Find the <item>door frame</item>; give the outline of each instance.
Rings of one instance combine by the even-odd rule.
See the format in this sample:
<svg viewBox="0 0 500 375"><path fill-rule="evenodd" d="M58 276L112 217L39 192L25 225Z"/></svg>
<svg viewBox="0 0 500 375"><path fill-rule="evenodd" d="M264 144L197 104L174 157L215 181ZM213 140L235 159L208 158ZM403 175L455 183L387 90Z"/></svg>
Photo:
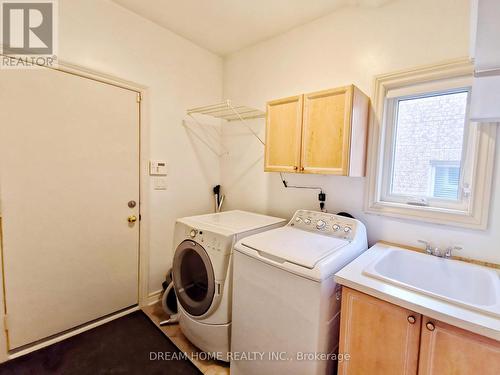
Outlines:
<svg viewBox="0 0 500 375"><path fill-rule="evenodd" d="M150 189L149 168L150 147L149 142L150 127L149 118L149 88L145 85L130 81L89 68L60 60L57 67L39 67L43 69L50 69L111 85L124 89L137 92L139 101L139 192L139 212L140 216L139 227L139 268L138 291L138 305L128 309L117 312L48 338L36 342L19 350L8 352L7 337L5 328L7 324L4 276L2 233L2 219L0 215L0 261L1 265L0 272L1 281L0 296L0 363L24 355L98 326L137 310L153 301L158 299L158 292L149 293L149 222L150 218L149 205L149 193ZM9 57L4 55L0 54L1 57Z"/></svg>

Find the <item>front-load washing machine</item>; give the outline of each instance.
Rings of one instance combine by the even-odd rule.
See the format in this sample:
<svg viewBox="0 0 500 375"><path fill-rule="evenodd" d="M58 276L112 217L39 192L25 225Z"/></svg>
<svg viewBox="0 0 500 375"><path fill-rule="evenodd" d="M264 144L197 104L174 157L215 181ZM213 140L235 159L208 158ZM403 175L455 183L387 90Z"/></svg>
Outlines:
<svg viewBox="0 0 500 375"><path fill-rule="evenodd" d="M179 304L179 321L182 332L192 343L205 352L217 353L217 359L226 360L230 347L232 304L232 253L234 244L244 237L280 227L287 223L283 219L242 211L236 210L218 213L181 218L177 220L175 226L174 243L175 251L173 265L173 281Z"/></svg>
<svg viewBox="0 0 500 375"><path fill-rule="evenodd" d="M327 213L303 210L298 210L287 226L244 238L235 245L233 264L233 306L232 353L259 353L255 358L233 356L231 363L231 375L257 375L266 374L283 375L324 375L333 373L338 342L340 318L340 287L334 282L334 274L368 248L365 226L357 220Z"/></svg>

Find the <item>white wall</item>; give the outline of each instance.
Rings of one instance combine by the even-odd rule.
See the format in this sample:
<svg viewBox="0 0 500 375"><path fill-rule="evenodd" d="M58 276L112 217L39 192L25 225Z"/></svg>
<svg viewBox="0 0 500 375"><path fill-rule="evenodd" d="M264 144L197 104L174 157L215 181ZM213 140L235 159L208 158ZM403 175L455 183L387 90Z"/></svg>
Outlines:
<svg viewBox="0 0 500 375"><path fill-rule="evenodd" d="M349 7L292 30L284 34L233 54L226 59L224 74L224 96L238 102L264 109L267 100L354 83L370 96L375 75L461 57L468 56L469 26L469 0L400 0L391 2L380 8L365 8ZM328 176L286 175L290 183L323 186L327 194L327 209L331 212L348 211L367 224L370 242L386 240L404 244L417 245L417 239L433 240L440 246L456 243L465 246L460 255L500 263L500 231L496 230L500 223L500 204L497 200L500 174L496 173L490 224L488 231L474 231L364 214L362 209L364 197L365 179ZM227 194L226 208L239 208L264 212L289 218L295 210L301 208L317 209L317 192L284 189L277 173L263 173L263 147L240 126L225 125L223 142L231 153L222 160L222 182ZM264 120L258 120L254 126L264 135Z"/></svg>
<svg viewBox="0 0 500 375"><path fill-rule="evenodd" d="M202 144L190 135L181 124L187 107L220 101L222 90L222 61L219 57L166 30L106 0L60 0L59 56L62 60L135 82L148 87L148 102L151 159L165 159L168 163L167 191L150 191L150 233L141 233L149 236L150 250L150 292L160 289L173 255L173 230L175 219L182 216L208 212L212 209L211 187L220 179L219 159Z"/></svg>

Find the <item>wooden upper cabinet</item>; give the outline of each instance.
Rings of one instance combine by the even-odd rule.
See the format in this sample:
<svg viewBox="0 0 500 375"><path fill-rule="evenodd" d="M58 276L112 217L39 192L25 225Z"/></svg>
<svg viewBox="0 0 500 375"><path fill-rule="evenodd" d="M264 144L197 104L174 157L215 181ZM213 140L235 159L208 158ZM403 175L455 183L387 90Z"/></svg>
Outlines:
<svg viewBox="0 0 500 375"><path fill-rule="evenodd" d="M418 375L444 375L448 374L459 375L481 374L482 375L496 375L500 374L500 342L493 340L430 318L424 317L422 327L419 368Z"/></svg>
<svg viewBox="0 0 500 375"><path fill-rule="evenodd" d="M339 353L345 353L350 355L350 359L339 362L339 375L416 375L418 359L421 315L343 286L342 299Z"/></svg>
<svg viewBox="0 0 500 375"><path fill-rule="evenodd" d="M300 97L296 97L275 101L268 103L265 171L275 171L341 175L346 176L365 176L365 166L368 120L369 98L354 86L350 85L345 87L322 91L303 95L303 112L300 118L292 117L286 109L281 109L284 113L278 112L276 107L285 104L291 105L289 100L294 99L298 102ZM288 161L294 160L293 164L282 164L285 168L276 163L271 163L272 157L286 154ZM300 126L300 142L297 150L297 125Z"/></svg>
<svg viewBox="0 0 500 375"><path fill-rule="evenodd" d="M265 163L265 171L272 172L294 172L298 170L300 165L301 141L302 116L303 104L303 96L301 95L273 101L267 103L266 130Z"/></svg>

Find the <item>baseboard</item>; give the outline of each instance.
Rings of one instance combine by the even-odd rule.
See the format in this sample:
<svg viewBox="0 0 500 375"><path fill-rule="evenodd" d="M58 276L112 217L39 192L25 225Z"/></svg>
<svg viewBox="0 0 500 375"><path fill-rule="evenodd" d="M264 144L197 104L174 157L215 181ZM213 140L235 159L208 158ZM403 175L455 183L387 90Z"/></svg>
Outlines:
<svg viewBox="0 0 500 375"><path fill-rule="evenodd" d="M149 306L154 304L160 301L162 297L163 290L161 289L151 293L147 296L147 298L142 301L141 306Z"/></svg>

